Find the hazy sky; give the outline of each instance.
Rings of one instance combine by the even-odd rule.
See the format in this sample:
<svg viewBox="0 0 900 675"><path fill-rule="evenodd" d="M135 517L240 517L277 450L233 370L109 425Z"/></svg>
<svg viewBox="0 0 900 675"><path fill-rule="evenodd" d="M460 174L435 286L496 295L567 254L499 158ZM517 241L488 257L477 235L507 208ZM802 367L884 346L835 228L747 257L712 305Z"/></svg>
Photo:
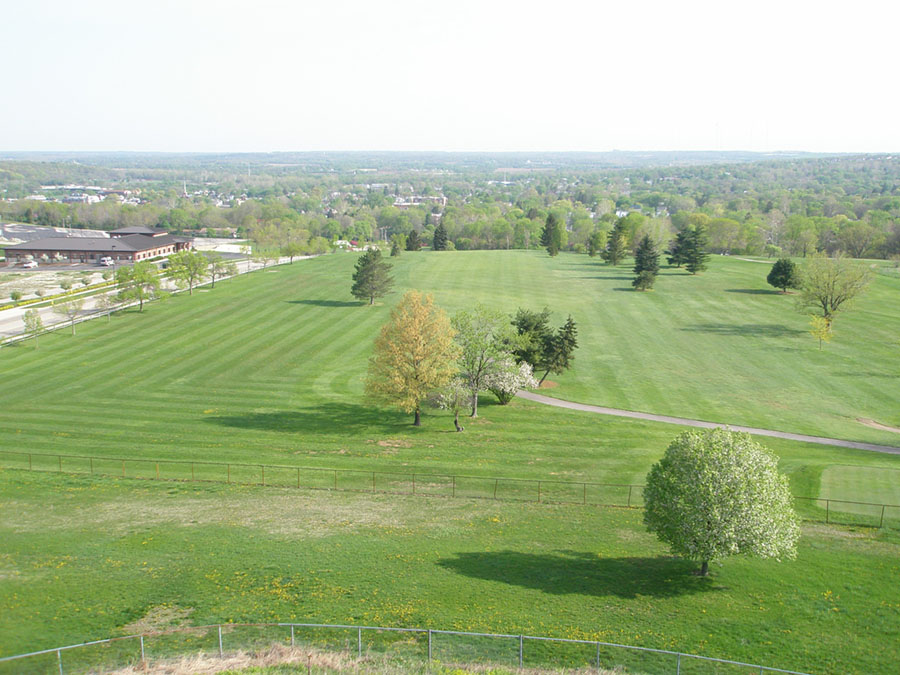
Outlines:
<svg viewBox="0 0 900 675"><path fill-rule="evenodd" d="M614 2L561 0L537 2L286 0L135 2L1 0L0 41L3 48L0 150L292 151L297 150L719 150L900 151L897 32L900 9L895 2L753 1Z"/></svg>

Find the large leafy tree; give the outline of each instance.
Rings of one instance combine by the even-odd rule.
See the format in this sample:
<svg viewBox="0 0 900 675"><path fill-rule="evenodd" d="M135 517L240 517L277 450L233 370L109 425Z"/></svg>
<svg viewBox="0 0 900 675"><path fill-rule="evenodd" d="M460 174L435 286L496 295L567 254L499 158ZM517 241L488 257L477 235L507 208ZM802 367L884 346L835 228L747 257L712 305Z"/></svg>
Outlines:
<svg viewBox="0 0 900 675"><path fill-rule="evenodd" d="M139 311L142 312L144 302L153 298L160 291L160 281L157 268L151 263L147 261L136 262L133 266L119 268L116 273L116 281L118 286L120 300L137 300L139 304Z"/></svg>
<svg viewBox="0 0 900 675"><path fill-rule="evenodd" d="M380 249L369 249L361 255L356 264L351 291L352 295L361 300L368 300L370 305L374 304L375 298L383 297L391 290L394 280L390 273L392 266L383 259Z"/></svg>
<svg viewBox="0 0 900 675"><path fill-rule="evenodd" d="M469 392L471 405L471 417L477 417L478 393L488 389L487 380L492 373L499 369L504 361L510 358L510 346L515 340L515 331L504 314L478 304L472 311L458 312L451 321L456 334L455 339L460 348L459 366L460 376L466 384Z"/></svg>
<svg viewBox="0 0 900 675"><path fill-rule="evenodd" d="M788 288L800 288L802 281L799 268L793 261L788 258L781 258L774 263L767 277L767 282L774 287L782 289L782 293L786 293Z"/></svg>
<svg viewBox="0 0 900 675"><path fill-rule="evenodd" d="M237 274L237 266L235 262L227 260L219 253L215 251L209 251L204 254L207 264L207 273L211 280L211 287L214 288L217 279L227 276L233 276Z"/></svg>
<svg viewBox="0 0 900 675"><path fill-rule="evenodd" d="M188 286L190 296L192 294L193 287L208 275L209 260L203 253L188 250L182 250L168 257L168 273L181 287Z"/></svg>
<svg viewBox="0 0 900 675"><path fill-rule="evenodd" d="M793 509L787 478L778 471L776 459L748 435L718 428L713 430L687 431L679 435L668 447L663 458L650 469L644 491L644 522L675 554L701 562L700 574L706 576L710 561L737 554L748 554L766 558L793 558L800 532L798 518Z"/></svg>
<svg viewBox="0 0 900 675"><path fill-rule="evenodd" d="M802 309L814 310L831 324L837 313L846 308L852 300L865 290L871 279L871 271L861 263L856 262L838 255L830 258L822 254L816 254L804 265L799 300Z"/></svg>
<svg viewBox="0 0 900 675"><path fill-rule="evenodd" d="M659 251L654 240L649 235L645 235L641 240L635 252L635 264L634 268L635 278L632 285L639 290L646 290L652 287L659 270Z"/></svg>
<svg viewBox="0 0 900 675"><path fill-rule="evenodd" d="M562 236L561 224L556 214L551 212L547 217L544 227L541 234L541 245L545 247L551 257L556 256L561 248Z"/></svg>
<svg viewBox="0 0 900 675"><path fill-rule="evenodd" d="M589 257L594 257L603 251L606 245L607 235L605 231L598 228L591 233L588 238L588 245L587 249Z"/></svg>
<svg viewBox="0 0 900 675"><path fill-rule="evenodd" d="M375 342L374 355L370 358L365 385L366 393L376 400L395 406L407 413L415 413L414 426L421 426L420 414L421 404L430 393L447 385L458 370L456 364L460 351L453 339L454 332L445 313L434 305L432 296L409 290L392 311L390 321L384 326Z"/></svg>
<svg viewBox="0 0 900 675"><path fill-rule="evenodd" d="M71 329L73 337L76 333L75 322L84 305L84 298L73 298L67 301L52 303L52 309L54 313L58 314L66 319L70 322Z"/></svg>

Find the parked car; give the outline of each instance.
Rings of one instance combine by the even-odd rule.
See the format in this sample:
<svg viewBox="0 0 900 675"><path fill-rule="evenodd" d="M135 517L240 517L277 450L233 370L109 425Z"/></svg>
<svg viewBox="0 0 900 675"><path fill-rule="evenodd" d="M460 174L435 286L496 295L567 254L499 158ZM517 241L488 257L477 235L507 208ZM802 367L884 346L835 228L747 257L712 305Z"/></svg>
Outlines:
<svg viewBox="0 0 900 675"><path fill-rule="evenodd" d="M23 267L31 269L32 268L36 268L38 267L38 263L34 260L30 260L23 263Z"/></svg>
<svg viewBox="0 0 900 675"><path fill-rule="evenodd" d="M102 266L111 267L109 266L114 266L114 260L110 257L102 257L100 260L99 264Z"/></svg>

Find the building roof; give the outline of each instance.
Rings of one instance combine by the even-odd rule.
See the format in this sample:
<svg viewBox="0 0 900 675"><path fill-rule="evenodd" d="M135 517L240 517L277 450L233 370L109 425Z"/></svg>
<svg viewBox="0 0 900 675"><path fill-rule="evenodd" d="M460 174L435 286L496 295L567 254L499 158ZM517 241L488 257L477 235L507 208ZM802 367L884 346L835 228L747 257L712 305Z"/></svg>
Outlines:
<svg viewBox="0 0 900 675"><path fill-rule="evenodd" d="M39 239L11 246L7 246L5 250L39 250L57 252L69 251L74 252L93 252L112 253L116 251L123 252L138 252L170 245L187 240L168 234L150 237L141 234L134 234L115 238L73 237L60 237Z"/></svg>
<svg viewBox="0 0 900 675"><path fill-rule="evenodd" d="M148 235L156 237L167 234L166 230L149 228L141 226L133 226L127 227L120 228L110 231L110 236L114 235L121 236L135 234Z"/></svg>

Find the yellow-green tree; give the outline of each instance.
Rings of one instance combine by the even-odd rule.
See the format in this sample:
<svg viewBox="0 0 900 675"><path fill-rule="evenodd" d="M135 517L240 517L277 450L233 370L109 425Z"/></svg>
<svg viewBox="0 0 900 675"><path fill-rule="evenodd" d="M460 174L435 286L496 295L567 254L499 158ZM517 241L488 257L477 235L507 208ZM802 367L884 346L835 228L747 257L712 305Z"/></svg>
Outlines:
<svg viewBox="0 0 900 675"><path fill-rule="evenodd" d="M810 327L810 332L814 338L818 339L820 352L821 351L823 342L830 342L833 333L830 319L815 315L811 315Z"/></svg>
<svg viewBox="0 0 900 675"><path fill-rule="evenodd" d="M366 393L374 399L394 406L406 412L415 414L414 426L420 426L420 405L431 392L446 385L457 371L456 361L461 352L453 339L455 333L445 313L434 305L432 296L409 290L392 311L390 321L384 326L375 342L374 355L370 358L366 382Z"/></svg>

